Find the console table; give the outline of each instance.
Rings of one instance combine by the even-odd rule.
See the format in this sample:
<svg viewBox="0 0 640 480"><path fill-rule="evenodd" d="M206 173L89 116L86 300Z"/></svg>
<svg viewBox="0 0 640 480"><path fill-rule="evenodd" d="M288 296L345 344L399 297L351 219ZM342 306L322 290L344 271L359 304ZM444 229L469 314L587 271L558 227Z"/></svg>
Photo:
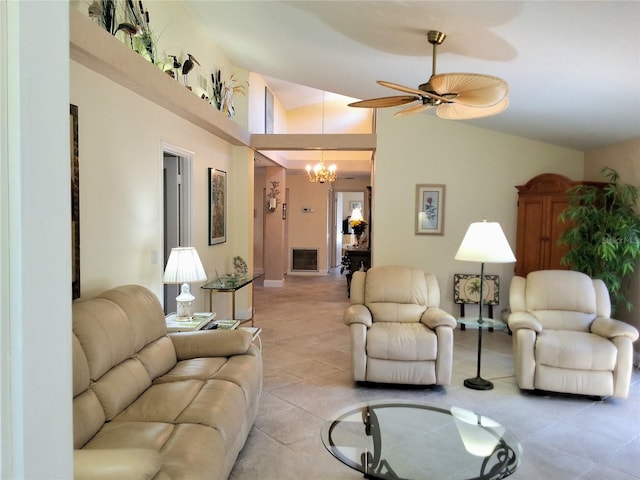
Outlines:
<svg viewBox="0 0 640 480"><path fill-rule="evenodd" d="M353 272L360 270L368 270L371 266L371 250L362 248L352 247L347 247L342 250L343 258L343 265L345 265L345 256L348 261L348 265L346 279L347 277L347 295L350 296L350 290L351 280Z"/></svg>
<svg viewBox="0 0 640 480"><path fill-rule="evenodd" d="M235 296L237 291L247 286L253 287L253 283L256 279L260 278L263 274L252 275L250 274L241 278L223 279L216 279L201 286L201 288L209 291L209 310L212 311L213 293L230 293L232 297L232 302L231 319L235 321L236 305ZM251 325L253 328L254 310L254 301L253 288L251 294L251 316L249 319L243 320L239 323L245 323L251 320Z"/></svg>

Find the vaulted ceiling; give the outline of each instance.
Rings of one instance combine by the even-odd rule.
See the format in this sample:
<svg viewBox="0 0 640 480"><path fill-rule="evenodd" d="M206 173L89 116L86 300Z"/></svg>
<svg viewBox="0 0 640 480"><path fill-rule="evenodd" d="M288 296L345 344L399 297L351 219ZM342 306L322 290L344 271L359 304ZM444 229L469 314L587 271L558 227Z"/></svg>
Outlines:
<svg viewBox="0 0 640 480"><path fill-rule="evenodd" d="M285 108L294 108L319 97L309 89L324 90L359 99L396 95L394 91L377 85L375 80L384 80L416 88L430 77L432 49L425 38L427 30L440 30L448 35L438 52L438 73L469 72L496 75L510 84L510 108L500 115L465 122L478 126L570 148L586 150L640 137L640 1L228 1L188 1L186 6L205 26L231 61L240 67L263 75ZM419 115L435 115L432 110Z"/></svg>

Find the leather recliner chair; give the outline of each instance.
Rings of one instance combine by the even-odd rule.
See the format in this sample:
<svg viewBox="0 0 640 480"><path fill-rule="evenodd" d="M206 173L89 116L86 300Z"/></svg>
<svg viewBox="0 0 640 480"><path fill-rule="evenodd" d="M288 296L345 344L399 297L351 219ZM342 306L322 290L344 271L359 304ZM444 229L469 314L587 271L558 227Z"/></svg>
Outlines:
<svg viewBox="0 0 640 480"><path fill-rule="evenodd" d="M352 363L354 380L370 382L433 385L447 385L451 382L453 345L453 330L457 324L453 316L439 308L440 292L437 280L434 274L403 266L377 266L365 271L354 272L351 284L350 297L351 304L344 314L345 325L350 326Z"/></svg>
<svg viewBox="0 0 640 480"><path fill-rule="evenodd" d="M526 390L538 390L605 397L610 396L627 398L631 375L633 351L632 344L638 337L638 331L629 324L610 318L611 308L609 293L604 283L579 272L559 270L546 270L529 273L526 278L517 276L513 278L510 288L510 307L512 312L508 320L509 327L513 333L513 350L516 380L519 388Z"/></svg>

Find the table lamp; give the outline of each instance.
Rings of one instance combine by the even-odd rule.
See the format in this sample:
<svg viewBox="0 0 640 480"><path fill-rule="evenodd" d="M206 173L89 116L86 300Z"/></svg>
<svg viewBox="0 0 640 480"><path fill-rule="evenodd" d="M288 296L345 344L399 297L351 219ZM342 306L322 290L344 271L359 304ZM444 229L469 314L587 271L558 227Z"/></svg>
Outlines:
<svg viewBox="0 0 640 480"><path fill-rule="evenodd" d="M163 282L169 284L182 284L180 293L176 298L177 305L176 320L181 321L186 321L191 319L193 315L191 308L192 301L196 298L191 294L189 283L204 281L207 279L206 273L196 250L194 247L178 247L172 249L164 273Z"/></svg>
<svg viewBox="0 0 640 480"><path fill-rule="evenodd" d="M480 277L480 286L478 334L477 373L475 378L466 379L463 384L468 388L479 390L489 390L493 388L493 384L489 381L482 378L480 374L481 366L482 328L483 323L482 314L484 295L483 287L484 283L484 263L511 263L517 261L498 222L489 222L485 220L481 222L471 223L454 258L460 261L481 262Z"/></svg>

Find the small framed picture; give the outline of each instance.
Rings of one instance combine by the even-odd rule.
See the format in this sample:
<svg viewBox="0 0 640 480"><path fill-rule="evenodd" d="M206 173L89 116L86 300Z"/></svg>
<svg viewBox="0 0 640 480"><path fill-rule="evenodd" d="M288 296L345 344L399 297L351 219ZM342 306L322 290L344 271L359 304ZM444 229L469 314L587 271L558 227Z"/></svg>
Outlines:
<svg viewBox="0 0 640 480"><path fill-rule="evenodd" d="M415 234L444 235L444 229L445 184L418 184L416 187L416 204L415 227Z"/></svg>
<svg viewBox="0 0 640 480"><path fill-rule="evenodd" d="M209 246L226 242L226 172L209 167Z"/></svg>
<svg viewBox="0 0 640 480"><path fill-rule="evenodd" d="M474 274L454 274L454 303L459 304L478 304L480 299L480 275ZM484 275L484 281L482 286L483 294L483 305L499 305L499 275Z"/></svg>
<svg viewBox="0 0 640 480"><path fill-rule="evenodd" d="M349 210L350 212L354 210L356 208L358 208L362 210L362 202L360 201L350 201L349 204Z"/></svg>

